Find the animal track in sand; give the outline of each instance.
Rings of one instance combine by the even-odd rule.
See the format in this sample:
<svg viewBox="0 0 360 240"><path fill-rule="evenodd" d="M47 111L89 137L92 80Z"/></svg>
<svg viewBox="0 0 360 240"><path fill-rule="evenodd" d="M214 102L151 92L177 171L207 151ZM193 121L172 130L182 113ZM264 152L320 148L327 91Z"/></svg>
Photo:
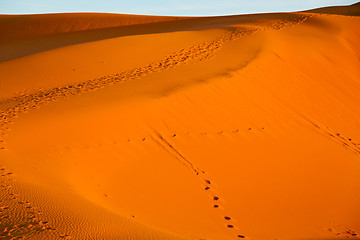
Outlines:
<svg viewBox="0 0 360 240"><path fill-rule="evenodd" d="M211 207L219 212L219 217L226 222L224 222L226 229L234 229L231 231L236 231L239 229L233 222L233 218L231 218L229 214L226 213L226 207L224 207L225 204L222 197L216 189L216 185L211 178L207 176L206 172L202 170L196 166L177 148L175 144L169 140L177 141L183 137L189 136L190 132L181 133L176 133L176 139L172 138L175 134L169 134L166 138L161 134L155 130L152 130L156 133L149 136L148 134L146 137L139 137L132 139L124 138L124 142L128 142L140 144L146 139L148 142L152 140L156 143L165 151L194 173L198 177L201 182L202 188L208 195L210 197ZM116 145L122 142L118 139L116 140L110 141L110 144ZM240 131L233 131L224 131L222 132L232 134L236 134ZM217 134L218 131L214 131L210 134ZM103 193L104 198L109 196L105 193ZM252 128L255 129L259 129L260 132L264 128ZM244 127L243 132L245 133L248 131ZM97 146L104 146L104 144L97 144ZM233 233L238 237L242 235ZM101 187L98 183L97 187Z"/></svg>
<svg viewBox="0 0 360 240"><path fill-rule="evenodd" d="M213 185L213 181L207 176L206 172L197 167L182 153L171 143L166 139L158 132L154 130L155 134L152 138L161 148L170 154L189 169L193 171L200 180L202 184L206 185L202 187L211 198L213 208L220 209L216 211L224 211L224 208L220 208L220 204L225 204L221 200L219 193L211 187L209 187ZM230 222L234 220L227 214L220 215L225 222L225 228L232 229L236 232L238 228ZM236 237L241 238L245 238L244 235L237 234Z"/></svg>
<svg viewBox="0 0 360 240"><path fill-rule="evenodd" d="M180 139L183 137L190 136L194 136L198 135L202 136L205 134L203 133L195 133L187 132L185 133L178 133L168 136L175 137ZM142 142L146 141L147 138L145 137L140 137L136 138L126 138L126 141L129 142ZM239 129L234 130L236 131L221 131L223 135L228 134L232 134L236 135L236 134L240 133ZM209 131L204 135L214 136L220 131ZM252 132L260 132L266 129L263 127L261 128L252 128ZM120 141L117 139L112 142L113 145L118 145ZM243 133L246 133L244 130Z"/></svg>
<svg viewBox="0 0 360 240"><path fill-rule="evenodd" d="M155 134L150 136L150 138L148 134L146 137L139 137L131 139L125 137L124 140L125 142L141 144L146 140L155 141L161 148L167 152L181 163L188 168L199 177L202 184L202 188L209 195L212 202L211 205L212 208L217 209L221 215L219 215L220 218L226 221L225 224L226 228L239 229L233 224L229 224L234 220L227 214L226 214L224 206L223 208L224 203L220 194L215 190L216 186L213 186L213 181L207 176L206 172L202 170L197 167L182 153L176 148L175 144L171 143L170 140L176 141L184 137L192 136L197 135L187 131L180 133L176 133L168 134L166 138L161 134L154 130ZM240 131L238 127L236 130L220 131L208 131L210 135L214 135L214 136L220 132L224 134L237 134L241 132L249 134L247 128L245 127ZM260 132L264 130L264 127L252 127L252 132ZM118 145L121 141L118 139L109 142L113 145ZM97 144L97 146L106 146L102 142L101 144ZM104 197L108 197L107 193L102 193ZM234 226L229 228L228 225ZM243 235L237 234L240 236L245 236ZM201 135L199 132L196 134ZM174 140L174 135L176 137ZM96 185L99 187L101 185Z"/></svg>
<svg viewBox="0 0 360 240"><path fill-rule="evenodd" d="M315 122L304 117L304 119L308 122L318 130L324 135L328 137L338 143L342 145L342 146L356 154L360 154L360 143L355 142L352 138L346 137L342 135L336 131L333 130L328 127L322 126L318 123L315 123Z"/></svg>
<svg viewBox="0 0 360 240"><path fill-rule="evenodd" d="M329 228L328 231L333 233L335 235L340 237L344 237L348 239L360 239L360 235L353 230L345 228L345 230L343 229L344 227L341 228L344 230L336 229L335 229L336 227L332 228Z"/></svg>
<svg viewBox="0 0 360 240"><path fill-rule="evenodd" d="M113 140L109 143L110 142L101 142L97 144L95 145L97 146L89 146L88 144L80 147L80 148L84 148L88 150L90 149L94 149L96 147L103 147L109 145L118 145L122 142L133 143L138 143L147 142L148 138L148 136L144 137L138 137L130 138L124 137L122 140L118 138ZM167 136L169 137L173 137L179 139L190 136L201 136L204 134L199 132L195 133L191 132L187 132L185 133L178 133L170 135ZM235 131L223 131L221 132L225 135L226 134L230 135L232 134L237 135L241 131L238 129ZM208 131L206 135L210 136L214 136L219 132L217 131ZM266 128L252 128L252 133L256 133L255 129L259 133ZM71 148L69 147L63 147L64 149L62 150L68 150ZM242 133L246 133L246 131L242 131ZM0 143L1 145L1 140Z"/></svg>
<svg viewBox="0 0 360 240"><path fill-rule="evenodd" d="M212 189L211 190L210 186L212 183L213 182L208 179L210 178L203 178L204 183L205 181L205 186L207 187L203 188L207 191L213 192L208 195L211 196L211 200L213 201L213 208L217 209L220 208L219 203L220 202L221 204L221 200L218 193ZM232 219L229 215L225 214L221 216L225 220L225 224L226 228L231 229L237 230L238 228L233 224L228 223L232 221ZM235 235L239 238L245 238L245 236L240 234ZM222 209L220 210L224 211L224 209ZM203 171L202 174L205 174Z"/></svg>

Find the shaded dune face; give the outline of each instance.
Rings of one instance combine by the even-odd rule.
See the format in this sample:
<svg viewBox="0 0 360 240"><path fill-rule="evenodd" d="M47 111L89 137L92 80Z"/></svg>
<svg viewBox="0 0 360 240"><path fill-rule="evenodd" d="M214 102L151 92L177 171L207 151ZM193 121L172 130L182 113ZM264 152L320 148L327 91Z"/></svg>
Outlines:
<svg viewBox="0 0 360 240"><path fill-rule="evenodd" d="M1 50L0 61L4 61L39 52L70 45L122 36L134 31L134 33L143 32L149 27L164 22L174 21L181 18L175 17L166 17L144 16L128 15L112 14L80 13L78 14L54 14L13 16L9 15L0 15L0 34L3 36L0 41L1 45Z"/></svg>
<svg viewBox="0 0 360 240"><path fill-rule="evenodd" d="M20 16L0 16L0 30L6 37L1 40L0 87L0 236L5 239L19 238L36 239L199 239L227 240L234 239L359 239L360 165L360 19L354 16L359 4L345 7L329 8L315 10L311 13L262 14L218 17L190 18L139 16L108 14L67 14Z"/></svg>
<svg viewBox="0 0 360 240"><path fill-rule="evenodd" d="M124 26L131 26L152 23L170 21L180 19L180 17L145 16L114 14L92 13L66 13L64 14L52 14L30 15L1 15L1 32L3 37L0 41L16 40L36 36L40 36L73 32L88 31L107 28L114 28Z"/></svg>
<svg viewBox="0 0 360 240"><path fill-rule="evenodd" d="M259 19L259 15L248 15L217 17L167 17L106 14L49 14L51 15L10 16L0 15L0 34L4 36L0 41L1 45L1 50L0 61L6 61L35 53L71 45L97 41L126 36L178 32L219 28L227 29L231 28L231 24L244 23L253 23ZM276 19L292 17L288 14L268 14L262 21L271 20L276 21Z"/></svg>

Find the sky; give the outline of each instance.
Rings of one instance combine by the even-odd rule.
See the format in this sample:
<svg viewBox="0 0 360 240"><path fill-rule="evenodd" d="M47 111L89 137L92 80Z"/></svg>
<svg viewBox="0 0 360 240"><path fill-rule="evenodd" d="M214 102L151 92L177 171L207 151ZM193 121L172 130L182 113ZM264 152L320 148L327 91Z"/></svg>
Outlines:
<svg viewBox="0 0 360 240"><path fill-rule="evenodd" d="M319 7L341 5L349 5L357 2L360 0L266 0L150 0L152 1L144 0L0 0L0 14L24 14L47 13L78 12L98 12L115 13L132 14L153 15L176 16L209 16L271 12L296 11L310 9Z"/></svg>

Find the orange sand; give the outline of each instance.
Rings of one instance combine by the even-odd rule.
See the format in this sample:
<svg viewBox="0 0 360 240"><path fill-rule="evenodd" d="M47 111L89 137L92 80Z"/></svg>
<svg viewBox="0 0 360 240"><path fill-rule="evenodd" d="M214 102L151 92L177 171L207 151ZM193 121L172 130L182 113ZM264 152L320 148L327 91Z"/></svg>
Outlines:
<svg viewBox="0 0 360 240"><path fill-rule="evenodd" d="M0 17L0 32L6 35L1 41L0 78L0 237L7 239L22 237L26 239L198 239L214 240L247 239L261 240L324 239L360 239L360 18L346 13L359 11L358 3L325 15L322 8L313 13L287 13L198 18L183 18L95 14L66 14Z"/></svg>

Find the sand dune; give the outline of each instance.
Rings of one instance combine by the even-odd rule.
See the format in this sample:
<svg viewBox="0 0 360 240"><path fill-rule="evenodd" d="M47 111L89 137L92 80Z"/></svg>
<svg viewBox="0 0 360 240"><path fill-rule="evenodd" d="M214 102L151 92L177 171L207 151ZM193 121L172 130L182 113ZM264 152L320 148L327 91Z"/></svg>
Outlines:
<svg viewBox="0 0 360 240"><path fill-rule="evenodd" d="M315 9L307 11L308 12L318 13L325 14L348 15L346 16L360 16L360 3L355 3L355 4L348 6L341 6L327 7Z"/></svg>
<svg viewBox="0 0 360 240"><path fill-rule="evenodd" d="M360 18L348 13L358 12L359 4L302 13L262 14L219 17L189 18L94 14L67 14L0 17L0 30L7 36L0 46L3 53L0 65L0 177L1 184L0 213L0 237L7 239L179 239L229 240L234 239L359 239L360 231L360 124L360 27Z"/></svg>

